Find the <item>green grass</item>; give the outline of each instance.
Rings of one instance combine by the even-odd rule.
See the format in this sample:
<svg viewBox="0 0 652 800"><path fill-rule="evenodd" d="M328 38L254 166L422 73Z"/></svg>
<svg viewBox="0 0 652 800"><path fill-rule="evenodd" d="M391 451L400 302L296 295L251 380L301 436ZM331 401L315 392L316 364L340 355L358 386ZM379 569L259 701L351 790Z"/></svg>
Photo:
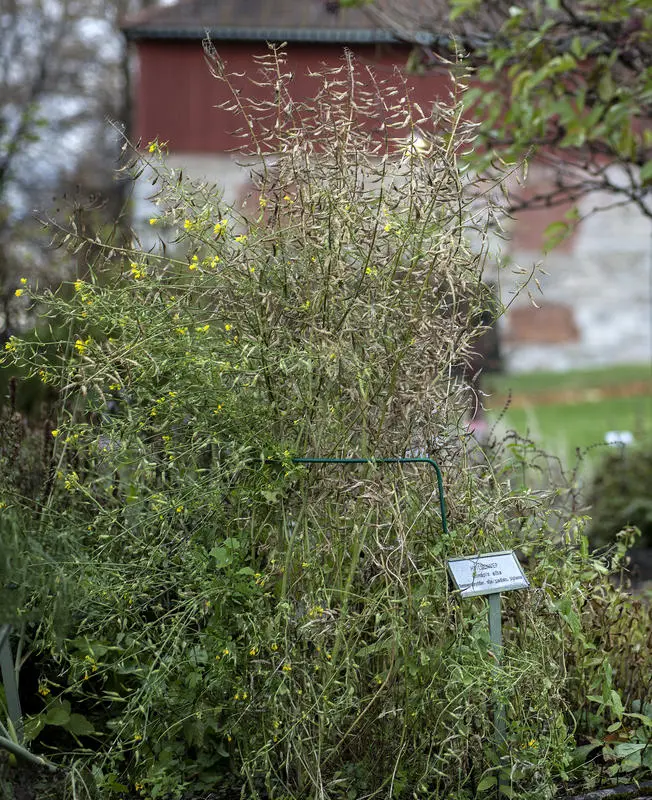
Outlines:
<svg viewBox="0 0 652 800"><path fill-rule="evenodd" d="M549 391L598 388L647 381L652 389L652 366L647 364L637 364L635 365L623 365L587 370L577 370L566 372L548 372L540 371L528 373L493 375L487 377L486 381L487 391L496 395L506 395L510 390L514 396L535 394Z"/></svg>
<svg viewBox="0 0 652 800"><path fill-rule="evenodd" d="M490 418L496 419L511 393L511 404L500 423L501 428L513 430L532 439L541 447L561 457L568 463L574 461L576 450L587 451L591 461L600 456L604 449L605 434L612 430L629 430L638 441L652 434L652 373L648 365L628 365L597 370L577 371L565 373L534 373L513 375L491 376L485 389L491 396L486 399Z"/></svg>

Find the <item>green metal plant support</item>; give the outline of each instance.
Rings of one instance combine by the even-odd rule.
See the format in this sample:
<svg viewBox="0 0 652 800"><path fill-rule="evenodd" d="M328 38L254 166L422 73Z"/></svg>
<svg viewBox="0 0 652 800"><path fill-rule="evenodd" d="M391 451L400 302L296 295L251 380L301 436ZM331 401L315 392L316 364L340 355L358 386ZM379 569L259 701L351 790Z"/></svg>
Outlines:
<svg viewBox="0 0 652 800"><path fill-rule="evenodd" d="M329 464L333 465L340 464L346 465L365 464L408 464L412 463L421 464L427 464L434 468L436 475L438 490L439 503L442 522L442 531L444 535L448 535L448 529L443 484L443 479L440 467L435 460L427 457L400 457L378 458L330 458L305 457L301 458L292 458L293 463L302 464Z"/></svg>

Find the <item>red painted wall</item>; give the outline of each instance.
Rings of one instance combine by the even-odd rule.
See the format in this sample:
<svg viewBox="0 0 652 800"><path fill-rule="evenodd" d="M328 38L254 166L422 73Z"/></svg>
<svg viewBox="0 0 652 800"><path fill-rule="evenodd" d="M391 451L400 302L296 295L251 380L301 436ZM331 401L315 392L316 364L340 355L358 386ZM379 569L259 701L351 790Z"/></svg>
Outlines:
<svg viewBox="0 0 652 800"><path fill-rule="evenodd" d="M199 41L156 40L139 42L137 46L139 70L135 93L135 129L131 134L137 141L148 142L156 138L167 142L170 152L197 153L220 153L237 146L238 141L232 134L237 125L233 115L215 107L230 97L222 83L211 76ZM293 98L298 101L312 97L319 85L318 80L307 73L325 63L330 66L340 65L344 48L339 45L290 44L287 48L287 68L294 73ZM247 77L255 77L257 67L252 56L269 53L265 43L219 43L218 49L230 72L244 73L237 85L250 96L254 92L261 94L262 90L252 86ZM407 56L407 49L384 46L360 46L355 49L356 59L362 65L372 65L378 77L390 77L395 65L403 66ZM427 113L434 98L448 96L450 81L446 71L438 75L410 76L409 83L413 92L412 97Z"/></svg>

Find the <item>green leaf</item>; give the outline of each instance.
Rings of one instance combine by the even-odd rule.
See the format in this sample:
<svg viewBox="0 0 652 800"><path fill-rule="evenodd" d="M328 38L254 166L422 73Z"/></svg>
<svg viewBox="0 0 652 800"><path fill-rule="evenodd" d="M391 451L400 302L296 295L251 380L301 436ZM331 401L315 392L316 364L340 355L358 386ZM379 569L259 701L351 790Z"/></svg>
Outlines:
<svg viewBox="0 0 652 800"><path fill-rule="evenodd" d="M609 102L613 97L616 91L612 76L610 71L605 70L599 81L598 88L598 95L603 102Z"/></svg>
<svg viewBox="0 0 652 800"><path fill-rule="evenodd" d="M634 712L625 712L624 716L634 718L640 720L644 725L648 727L652 727L652 718L643 714L638 713Z"/></svg>
<svg viewBox="0 0 652 800"><path fill-rule="evenodd" d="M67 701L57 701L49 706L46 716L46 723L50 725L65 726L69 721L71 716L70 711L70 703Z"/></svg>
<svg viewBox="0 0 652 800"><path fill-rule="evenodd" d="M645 743L635 743L628 742L624 743L619 743L614 746L614 753L620 758L624 758L640 752L647 746Z"/></svg>
<svg viewBox="0 0 652 800"><path fill-rule="evenodd" d="M614 690L611 690L611 704L615 714L620 718L623 714L624 709L622 703L621 699L618 692Z"/></svg>
<svg viewBox="0 0 652 800"><path fill-rule="evenodd" d="M587 757L595 750L601 747L601 743L596 743L579 746L573 751L572 758L573 764L578 766L585 763L587 761Z"/></svg>
<svg viewBox="0 0 652 800"><path fill-rule="evenodd" d="M91 734L95 732L93 725L85 716L77 713L73 713L64 727L72 734L78 736L82 736Z"/></svg>
<svg viewBox="0 0 652 800"><path fill-rule="evenodd" d="M488 790L496 786L497 780L496 775L488 775L482 778L477 787L477 792L483 792Z"/></svg>
<svg viewBox="0 0 652 800"><path fill-rule="evenodd" d="M44 715L40 714L30 718L24 723L24 736L26 743L35 740L46 725L46 721Z"/></svg>
<svg viewBox="0 0 652 800"><path fill-rule="evenodd" d="M224 546L219 546L211 549L209 554L215 561L215 565L218 569L226 567L232 563L232 554Z"/></svg>
<svg viewBox="0 0 652 800"><path fill-rule="evenodd" d="M640 179L642 183L652 182L652 160L644 164L640 171Z"/></svg>
<svg viewBox="0 0 652 800"><path fill-rule="evenodd" d="M598 704L603 705L604 701L603 697L595 695L589 695L588 694L587 699Z"/></svg>

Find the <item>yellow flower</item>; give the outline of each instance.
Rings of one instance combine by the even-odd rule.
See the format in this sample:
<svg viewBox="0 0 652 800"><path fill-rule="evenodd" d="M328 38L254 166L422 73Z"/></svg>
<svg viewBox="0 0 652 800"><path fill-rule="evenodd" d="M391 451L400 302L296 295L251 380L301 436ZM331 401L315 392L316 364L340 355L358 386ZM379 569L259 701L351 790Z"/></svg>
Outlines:
<svg viewBox="0 0 652 800"><path fill-rule="evenodd" d="M259 204L260 208L264 208L266 207L268 203L267 199L261 196L259 199Z"/></svg>
<svg viewBox="0 0 652 800"><path fill-rule="evenodd" d="M75 348L80 355L84 355L91 340L89 336L86 340L82 340L81 338L77 338L74 345Z"/></svg>
<svg viewBox="0 0 652 800"><path fill-rule="evenodd" d="M153 153L157 152L159 148L157 143L153 141L149 143L148 150L149 153Z"/></svg>
<svg viewBox="0 0 652 800"><path fill-rule="evenodd" d="M214 414L217 414L222 410L223 406L222 404L218 404L218 406L213 411Z"/></svg>
<svg viewBox="0 0 652 800"><path fill-rule="evenodd" d="M77 292L81 291L84 285L84 281L80 279L79 279L75 281L74 286L74 290Z"/></svg>
<svg viewBox="0 0 652 800"><path fill-rule="evenodd" d="M46 685L42 684L40 684L38 689L38 693L42 696L45 697L51 693L51 691Z"/></svg>
<svg viewBox="0 0 652 800"><path fill-rule="evenodd" d="M189 219L185 219L184 221L184 225L183 226L185 230L190 230L194 227L194 223Z"/></svg>
<svg viewBox="0 0 652 800"><path fill-rule="evenodd" d="M27 283L27 278L23 277L21 277L20 280L21 285L26 285Z"/></svg>
<svg viewBox="0 0 652 800"><path fill-rule="evenodd" d="M289 663L285 663L282 668L283 671L287 673L291 672L292 671L292 667Z"/></svg>
<svg viewBox="0 0 652 800"><path fill-rule="evenodd" d="M119 383L113 383L109 385L109 390L112 391L118 391L122 388L121 387Z"/></svg>
<svg viewBox="0 0 652 800"><path fill-rule="evenodd" d="M278 646L276 643L272 643L271 648L272 651L275 652L278 650Z"/></svg>
<svg viewBox="0 0 652 800"><path fill-rule="evenodd" d="M175 332L179 335L183 335L187 333L187 327L180 326L180 327L175 328Z"/></svg>
<svg viewBox="0 0 652 800"><path fill-rule="evenodd" d="M197 333L207 333L209 330L209 326L207 323L206 325L194 328Z"/></svg>
<svg viewBox="0 0 652 800"><path fill-rule="evenodd" d="M224 329L227 333L228 332L232 330L232 325L228 323L224 325Z"/></svg>
<svg viewBox="0 0 652 800"><path fill-rule="evenodd" d="M52 437L56 438L57 437L58 437L60 433L59 429L53 429L51 432Z"/></svg>
<svg viewBox="0 0 652 800"><path fill-rule="evenodd" d="M222 219L214 225L214 235L220 236L227 231L228 222L226 219Z"/></svg>
<svg viewBox="0 0 652 800"><path fill-rule="evenodd" d="M242 243L246 242L247 238L247 236L243 234L239 235L237 235L234 240L238 243Z"/></svg>
<svg viewBox="0 0 652 800"><path fill-rule="evenodd" d="M294 201L289 194L286 194L283 198L283 200L290 204L292 204Z"/></svg>
<svg viewBox="0 0 652 800"><path fill-rule="evenodd" d="M258 653L258 648L255 646L254 646L250 648L249 653L250 656L256 656Z"/></svg>
<svg viewBox="0 0 652 800"><path fill-rule="evenodd" d="M24 290L19 288L20 289L16 289L14 294L15 294L16 297L20 297L24 294Z"/></svg>
<svg viewBox="0 0 652 800"><path fill-rule="evenodd" d="M182 505L180 505L176 507L176 513L182 513L184 510L184 506Z"/></svg>
<svg viewBox="0 0 652 800"><path fill-rule="evenodd" d="M220 260L219 256L215 256L210 260L209 265L209 267L215 269L220 261Z"/></svg>
<svg viewBox="0 0 652 800"><path fill-rule="evenodd" d="M7 503L3 501L4 502L0 502L0 509L4 509L7 508Z"/></svg>
<svg viewBox="0 0 652 800"><path fill-rule="evenodd" d="M222 653L225 657L226 656L230 654L230 650L228 648L224 648Z"/></svg>
<svg viewBox="0 0 652 800"><path fill-rule="evenodd" d="M139 782L136 782L134 785L135 790L138 791L142 790L144 788L144 784Z"/></svg>
<svg viewBox="0 0 652 800"><path fill-rule="evenodd" d="M149 224L152 226L157 224L158 220L158 218L154 217L149 219Z"/></svg>
<svg viewBox="0 0 652 800"><path fill-rule="evenodd" d="M227 742L231 742L232 740L232 736L227 734Z"/></svg>
<svg viewBox="0 0 652 800"><path fill-rule="evenodd" d="M132 276L137 280L144 278L146 275L146 269L135 262L131 262L130 267Z"/></svg>
<svg viewBox="0 0 652 800"><path fill-rule="evenodd" d="M388 232L390 231L392 226L391 225L390 223L386 223L384 227L384 232Z"/></svg>
<svg viewBox="0 0 652 800"><path fill-rule="evenodd" d="M194 271L192 270L196 270L198 267L198 259L197 255L193 255L193 256L189 265L189 270Z"/></svg>

